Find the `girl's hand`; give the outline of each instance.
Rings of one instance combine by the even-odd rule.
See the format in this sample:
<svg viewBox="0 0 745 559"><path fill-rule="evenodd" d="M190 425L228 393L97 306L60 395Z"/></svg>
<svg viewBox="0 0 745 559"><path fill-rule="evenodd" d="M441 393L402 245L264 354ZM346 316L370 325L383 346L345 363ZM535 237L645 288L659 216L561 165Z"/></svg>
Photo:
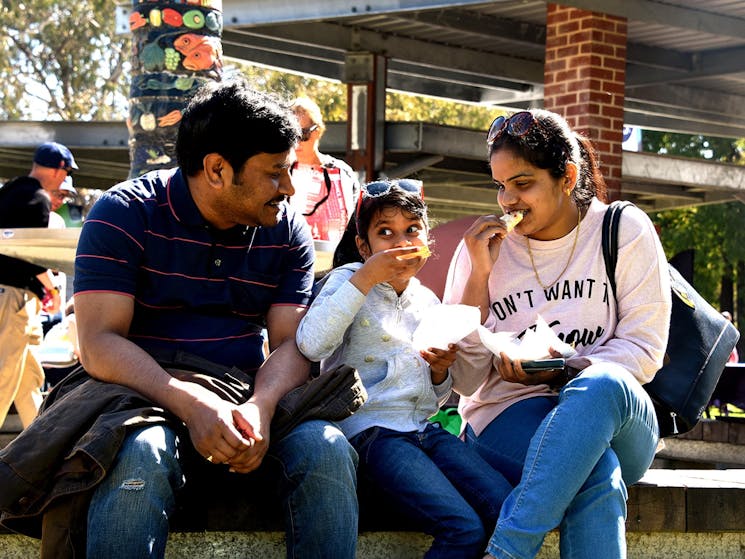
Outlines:
<svg viewBox="0 0 745 559"><path fill-rule="evenodd" d="M420 257L405 259L397 257L413 253L420 249L422 245L411 245L406 247L392 248L375 253L368 258L360 269L355 272L350 280L362 293L367 294L376 284L385 282L392 283L409 279L415 275L423 265L425 259Z"/></svg>
<svg viewBox="0 0 745 559"><path fill-rule="evenodd" d="M499 219L496 215L487 215L479 218L468 228L464 234L464 241L470 257L473 268L475 270L479 269L487 272L491 270L498 257L502 241L507 234L507 228L503 221Z"/></svg>
<svg viewBox="0 0 745 559"><path fill-rule="evenodd" d="M433 384L441 384L447 377L448 368L455 362L457 352L460 348L455 344L449 344L447 350L435 348L430 348L427 350L421 350L420 354L425 361L430 365L431 371L431 376Z"/></svg>

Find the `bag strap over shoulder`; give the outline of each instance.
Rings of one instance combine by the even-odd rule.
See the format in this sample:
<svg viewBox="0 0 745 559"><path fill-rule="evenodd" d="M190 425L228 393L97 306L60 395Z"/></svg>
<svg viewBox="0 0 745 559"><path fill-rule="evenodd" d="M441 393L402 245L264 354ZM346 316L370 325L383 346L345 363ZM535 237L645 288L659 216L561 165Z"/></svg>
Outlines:
<svg viewBox="0 0 745 559"><path fill-rule="evenodd" d="M618 234L620 223L621 214L626 207L633 205L630 201L613 201L609 206L604 217L602 232L602 247L606 271L614 298L616 297L616 288L615 271L618 258Z"/></svg>

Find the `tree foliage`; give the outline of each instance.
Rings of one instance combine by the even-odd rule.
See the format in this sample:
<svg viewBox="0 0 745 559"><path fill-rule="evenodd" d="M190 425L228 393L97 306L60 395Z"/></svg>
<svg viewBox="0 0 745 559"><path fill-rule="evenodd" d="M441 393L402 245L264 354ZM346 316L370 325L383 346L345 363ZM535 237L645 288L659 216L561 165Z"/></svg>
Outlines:
<svg viewBox="0 0 745 559"><path fill-rule="evenodd" d="M245 63L238 63L232 71L243 74L256 89L271 92L286 100L299 96L306 96L314 100L320 107L325 121L346 121L346 86L342 83L323 80L301 75L283 72Z"/></svg>
<svg viewBox="0 0 745 559"><path fill-rule="evenodd" d="M390 91L386 95L386 120L415 122L420 121L467 128L486 130L493 119L501 113L485 107ZM307 96L316 101L320 108L326 121L345 121L347 117L346 88L345 84L281 72L274 70L241 63L237 68L259 89L276 93L283 97Z"/></svg>
<svg viewBox="0 0 745 559"><path fill-rule="evenodd" d="M697 290L709 301L716 301L719 297L722 278L726 276L733 277L736 273L737 263L745 260L745 205L739 202L731 202L724 204L709 205L657 213L653 217L660 230L661 238L668 257L689 249L695 249L695 258L694 279Z"/></svg>
<svg viewBox="0 0 745 559"><path fill-rule="evenodd" d="M710 137L699 135L690 135L668 132L645 130L642 135L642 140L644 151L663 154L667 154L730 163L741 163L745 146L745 139L736 140L730 138Z"/></svg>
<svg viewBox="0 0 745 559"><path fill-rule="evenodd" d="M740 202L734 201L728 203L708 205L656 213L652 218L660 230L663 245L669 258L685 250L694 250L694 281L696 289L709 301L725 308L734 310L740 325L745 312L745 277L742 272L745 268L745 205ZM649 131L644 131L642 138L645 151L745 165L744 155L745 139L720 138Z"/></svg>
<svg viewBox="0 0 745 559"><path fill-rule="evenodd" d="M0 80L3 85L3 94L0 100L0 119L94 120L125 119L129 85L128 61L131 53L129 34L115 35L114 3L109 0L83 0L63 2L56 0L3 0L0 6L0 26L3 30L0 40Z"/></svg>

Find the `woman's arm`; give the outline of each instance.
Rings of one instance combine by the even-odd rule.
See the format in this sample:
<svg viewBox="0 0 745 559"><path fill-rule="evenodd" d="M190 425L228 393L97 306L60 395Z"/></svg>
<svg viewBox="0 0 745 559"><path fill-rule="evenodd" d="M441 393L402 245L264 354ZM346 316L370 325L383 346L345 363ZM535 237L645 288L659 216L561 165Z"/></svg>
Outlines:
<svg viewBox="0 0 745 559"><path fill-rule="evenodd" d="M661 244L653 225L646 214L636 208L628 208L622 215L619 231L619 251L616 272L617 293L616 298L618 318L613 337L586 356L593 362L608 361L624 366L642 383L649 382L662 365L668 339L671 308L671 296L668 266Z"/></svg>
<svg viewBox="0 0 745 559"><path fill-rule="evenodd" d="M481 321L483 325L489 315L489 299L488 282L491 271L498 257L502 241L508 232L505 223L494 215L487 215L479 218L465 231L463 240L457 247L449 269L445 290L444 303L459 303L478 307L481 312Z"/></svg>

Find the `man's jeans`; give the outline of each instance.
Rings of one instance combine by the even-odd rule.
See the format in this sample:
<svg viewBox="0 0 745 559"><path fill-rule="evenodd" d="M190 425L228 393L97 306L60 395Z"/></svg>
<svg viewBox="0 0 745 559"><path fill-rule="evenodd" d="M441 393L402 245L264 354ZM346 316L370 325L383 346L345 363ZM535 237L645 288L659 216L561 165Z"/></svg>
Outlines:
<svg viewBox="0 0 745 559"><path fill-rule="evenodd" d="M356 453L339 429L330 422L314 420L299 425L280 441L273 442L264 463L273 459L279 462L282 509L285 516L288 558L317 559L353 559L356 551L358 509L356 493ZM169 525L168 520L175 507L174 493L186 483L179 458L179 441L174 431L167 426L157 425L135 431L125 439L112 469L94 493L88 512L87 556L134 559L164 557ZM225 499L239 501L240 495L226 494ZM196 479L195 483L209 483L209 479Z"/></svg>
<svg viewBox="0 0 745 559"><path fill-rule="evenodd" d="M511 489L511 485L476 453L455 436L438 426L428 425L424 431L403 433L373 426L352 438L352 443L359 452L361 479L369 479L403 515L416 522L420 529L434 536L434 542L425 557L429 559L440 558L452 559L482 557L488 537L496 522L502 502Z"/></svg>
<svg viewBox="0 0 745 559"><path fill-rule="evenodd" d="M533 398L515 403L496 418L478 437L468 428L467 440L487 461L507 474L514 481L521 454L527 452L519 483L504 503L497 526L486 550L496 558L529 559L537 554L547 532L558 526L561 532L561 558L584 559L613 559L626 557L625 530L627 485L638 481L651 463L656 448L658 428L655 413L649 397L638 382L626 370L607 364L598 364L588 368L564 387L557 398Z"/></svg>

